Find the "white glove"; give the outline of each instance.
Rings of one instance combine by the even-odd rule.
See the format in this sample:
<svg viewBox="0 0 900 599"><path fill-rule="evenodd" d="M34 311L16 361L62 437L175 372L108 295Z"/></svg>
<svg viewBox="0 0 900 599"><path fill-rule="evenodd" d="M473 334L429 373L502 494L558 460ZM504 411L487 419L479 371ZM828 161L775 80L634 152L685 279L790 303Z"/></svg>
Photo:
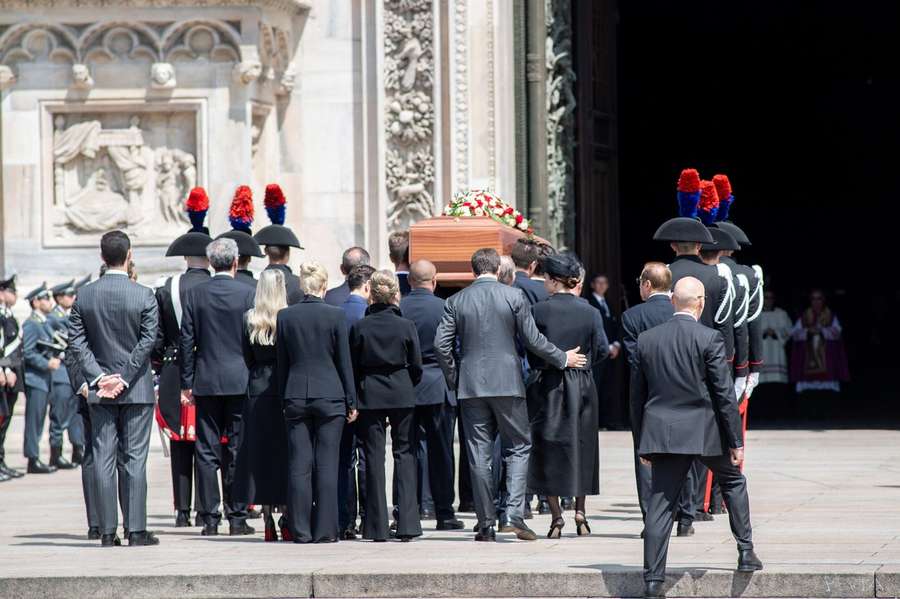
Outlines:
<svg viewBox="0 0 900 599"><path fill-rule="evenodd" d="M744 377L735 377L734 388L737 402L740 403L742 399L747 386L748 377L744 376Z"/></svg>
<svg viewBox="0 0 900 599"><path fill-rule="evenodd" d="M759 372L750 373L748 377L747 386L745 390L746 395L748 400L756 386L758 386L759 382Z"/></svg>

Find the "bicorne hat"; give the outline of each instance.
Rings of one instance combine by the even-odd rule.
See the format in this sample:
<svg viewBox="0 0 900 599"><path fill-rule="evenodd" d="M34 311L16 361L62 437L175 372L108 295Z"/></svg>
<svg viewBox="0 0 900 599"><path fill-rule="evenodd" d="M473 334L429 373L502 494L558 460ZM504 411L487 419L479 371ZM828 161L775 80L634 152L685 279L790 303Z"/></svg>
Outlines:
<svg viewBox="0 0 900 599"><path fill-rule="evenodd" d="M294 247L300 249L304 249L299 240L292 230L284 225L286 200L281 188L276 184L269 184L266 188L264 203L268 217L272 224L265 227L254 235L254 240L261 245L266 245Z"/></svg>
<svg viewBox="0 0 900 599"><path fill-rule="evenodd" d="M740 246L733 236L724 230L714 226L710 226L708 230L714 240L714 243L705 243L701 245L701 250L715 250L736 251L740 249Z"/></svg>
<svg viewBox="0 0 900 599"><path fill-rule="evenodd" d="M657 230L653 237L655 241L709 243L714 242L708 230L698 219L698 213L701 197L701 182L699 174L695 169L684 169L679 176L676 196L679 216L665 221Z"/></svg>
<svg viewBox="0 0 900 599"><path fill-rule="evenodd" d="M251 235L239 230L231 230L220 235L216 238L226 238L234 240L237 244L240 256L263 257L265 256L258 244Z"/></svg>
<svg viewBox="0 0 900 599"><path fill-rule="evenodd" d="M203 232L192 231L182 235L174 240L167 249L166 257L178 256L189 257L206 257L206 247L213 241L209 235Z"/></svg>
<svg viewBox="0 0 900 599"><path fill-rule="evenodd" d="M744 231L732 222L726 221L716 222L714 226L725 231L729 234L743 247L752 245L749 239Z"/></svg>

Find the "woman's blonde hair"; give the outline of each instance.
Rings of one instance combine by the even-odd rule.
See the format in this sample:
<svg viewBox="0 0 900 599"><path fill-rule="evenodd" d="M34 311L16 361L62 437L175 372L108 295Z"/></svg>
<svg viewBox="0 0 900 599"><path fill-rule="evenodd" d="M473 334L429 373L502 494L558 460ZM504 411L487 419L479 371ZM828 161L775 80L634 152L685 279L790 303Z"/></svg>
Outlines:
<svg viewBox="0 0 900 599"><path fill-rule="evenodd" d="M318 262L314 261L309 261L301 264L300 271L300 285L303 292L308 295L320 295L323 290L327 287L328 279L328 273L325 267Z"/></svg>
<svg viewBox="0 0 900 599"><path fill-rule="evenodd" d="M370 300L373 304L377 303L390 304L394 302L399 293L399 283L395 273L389 270L378 270L372 274L370 281Z"/></svg>
<svg viewBox="0 0 900 599"><path fill-rule="evenodd" d="M254 306L247 314L249 336L251 343L259 345L275 345L276 320L277 313L287 306L286 291L284 275L280 270L264 270L257 285Z"/></svg>

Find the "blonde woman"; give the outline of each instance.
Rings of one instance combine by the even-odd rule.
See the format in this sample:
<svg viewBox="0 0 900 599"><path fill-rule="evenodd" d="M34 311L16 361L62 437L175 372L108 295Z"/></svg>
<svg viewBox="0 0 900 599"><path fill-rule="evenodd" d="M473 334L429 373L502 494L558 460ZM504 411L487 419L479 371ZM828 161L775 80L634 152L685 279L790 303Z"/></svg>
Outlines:
<svg viewBox="0 0 900 599"><path fill-rule="evenodd" d="M247 504L263 505L266 541L278 541L278 535L272 515L272 506L286 504L287 454L287 437L280 396L277 391L275 378L276 356L276 318L279 312L287 306L284 274L276 269L262 272L256 291L254 307L246 313L243 340L243 353L249 372L249 380L242 425L242 442L237 458L234 494L237 501ZM282 536L291 539L282 515Z"/></svg>
<svg viewBox="0 0 900 599"><path fill-rule="evenodd" d="M305 299L279 313L276 326L277 370L277 390L283 401L288 438L288 476L287 495L289 528L296 543L335 542L339 539L338 482L340 444L345 422L353 422L356 417L356 402L345 315L341 308L328 305L323 300L328 280L327 271L317 261L301 264L300 285Z"/></svg>
<svg viewBox="0 0 900 599"><path fill-rule="evenodd" d="M390 425L397 491L398 511L396 537L405 543L422 534L417 499L417 475L413 427L416 400L414 388L422 378L422 363L417 329L413 322L402 317L399 309L400 291L398 280L393 272L382 270L374 273L370 280L370 306L366 316L351 328L350 342L359 400L360 418L358 433L362 439L366 463L366 514L362 537L379 542L386 541L389 535L388 511L386 501L385 457L386 428L389 421Z"/></svg>

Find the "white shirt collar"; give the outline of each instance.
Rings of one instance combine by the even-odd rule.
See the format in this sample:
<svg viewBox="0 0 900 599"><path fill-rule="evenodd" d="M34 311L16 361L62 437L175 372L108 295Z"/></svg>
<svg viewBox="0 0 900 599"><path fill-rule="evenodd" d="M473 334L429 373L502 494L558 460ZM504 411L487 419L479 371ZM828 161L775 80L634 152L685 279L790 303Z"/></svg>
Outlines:
<svg viewBox="0 0 900 599"><path fill-rule="evenodd" d="M668 292L653 292L648 296L648 300L654 296L663 295L670 298L671 294Z"/></svg>
<svg viewBox="0 0 900 599"><path fill-rule="evenodd" d="M488 278L490 279L497 280L497 275L493 274L486 273L478 276L477 279L483 279Z"/></svg>
<svg viewBox="0 0 900 599"><path fill-rule="evenodd" d="M113 269L111 268L107 270L106 270L104 274L105 275L112 275L129 276L127 271L117 269Z"/></svg>
<svg viewBox="0 0 900 599"><path fill-rule="evenodd" d="M605 303L606 301L604 296L600 295L595 292L592 292L593 297L600 303Z"/></svg>
<svg viewBox="0 0 900 599"><path fill-rule="evenodd" d="M230 278L234 278L234 277L230 272L226 272L224 271L222 272L215 272L213 276L226 276Z"/></svg>
<svg viewBox="0 0 900 599"><path fill-rule="evenodd" d="M677 311L673 314L676 315L684 315L688 316L697 322L697 318L692 312L688 311Z"/></svg>

